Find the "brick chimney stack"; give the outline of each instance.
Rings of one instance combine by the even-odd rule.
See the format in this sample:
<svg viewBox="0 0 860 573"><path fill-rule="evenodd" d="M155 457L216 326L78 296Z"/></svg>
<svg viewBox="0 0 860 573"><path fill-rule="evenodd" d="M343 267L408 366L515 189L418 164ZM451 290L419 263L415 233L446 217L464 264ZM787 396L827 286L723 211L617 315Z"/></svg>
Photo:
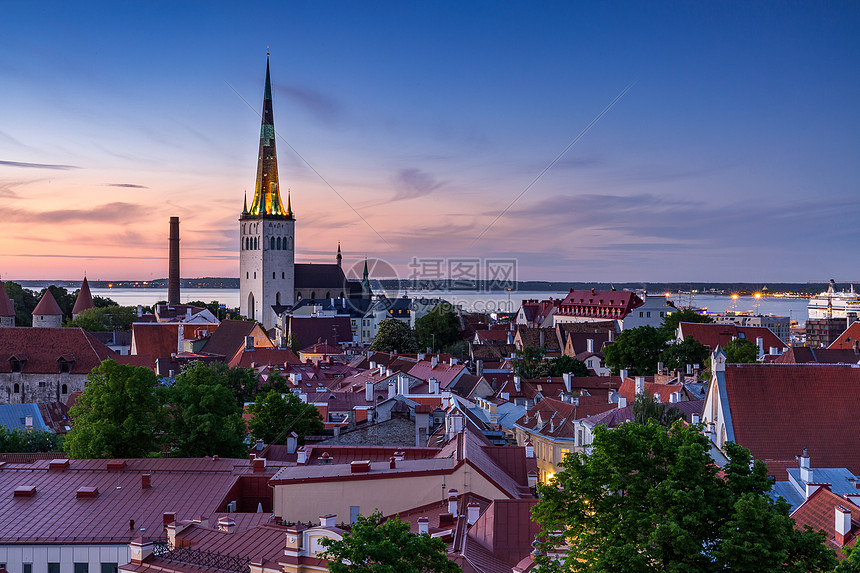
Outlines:
<svg viewBox="0 0 860 573"><path fill-rule="evenodd" d="M168 304L175 305L180 303L180 294L179 237L179 217L170 217L169 224L169 258L168 281Z"/></svg>

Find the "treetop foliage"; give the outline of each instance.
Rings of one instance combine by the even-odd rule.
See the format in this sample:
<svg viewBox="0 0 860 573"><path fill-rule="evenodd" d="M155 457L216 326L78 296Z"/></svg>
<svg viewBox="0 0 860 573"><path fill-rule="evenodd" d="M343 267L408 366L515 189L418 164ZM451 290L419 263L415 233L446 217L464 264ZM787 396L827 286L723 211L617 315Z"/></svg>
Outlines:
<svg viewBox="0 0 860 573"><path fill-rule="evenodd" d="M569 454L549 484L539 486L540 500L533 511L533 517L541 526L539 570L585 572L631 571L639 572L660 571L707 573L722 571L747 572L828 572L835 566L835 554L823 544L824 532L796 531L785 500L774 501L765 494L771 487L764 462L753 462L747 450L730 442L726 447L729 463L720 471L709 455L710 442L697 429L678 422L667 428L651 422L646 425L630 422L613 429L597 426L589 455L578 453ZM550 558L561 550L561 562Z"/></svg>
<svg viewBox="0 0 860 573"><path fill-rule="evenodd" d="M414 333L407 323L398 319L392 318L387 318L380 322L378 331L371 345L370 349L376 351L385 352L414 353L419 351L418 343Z"/></svg>
<svg viewBox="0 0 860 573"><path fill-rule="evenodd" d="M345 532L342 540L322 539L321 543L326 549L325 555L330 573L454 573L462 571L459 567L447 558L447 545L440 539L431 537L427 534L414 534L410 532L410 525L397 518L384 520L380 512L376 511L369 516L359 516L349 532Z"/></svg>

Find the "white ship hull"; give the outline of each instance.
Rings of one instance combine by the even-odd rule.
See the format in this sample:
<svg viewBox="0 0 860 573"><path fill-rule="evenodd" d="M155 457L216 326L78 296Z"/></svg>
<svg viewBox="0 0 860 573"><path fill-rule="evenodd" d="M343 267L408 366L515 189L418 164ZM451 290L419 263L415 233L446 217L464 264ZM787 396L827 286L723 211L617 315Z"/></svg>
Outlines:
<svg viewBox="0 0 860 573"><path fill-rule="evenodd" d="M815 297L810 298L808 306L809 319L842 318L847 318L848 313L855 313L860 318L860 293L855 293L853 287L848 291L836 292L832 281L828 290Z"/></svg>

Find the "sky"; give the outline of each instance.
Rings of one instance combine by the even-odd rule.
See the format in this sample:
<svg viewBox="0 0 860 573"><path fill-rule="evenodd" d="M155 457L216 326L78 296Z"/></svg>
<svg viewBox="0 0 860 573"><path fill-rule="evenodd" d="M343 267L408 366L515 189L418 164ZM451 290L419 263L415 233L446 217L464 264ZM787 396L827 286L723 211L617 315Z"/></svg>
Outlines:
<svg viewBox="0 0 860 573"><path fill-rule="evenodd" d="M182 277L238 276L238 220L245 191L253 194L267 48L270 54L281 190L289 188L296 219L296 261L331 263L340 240L347 268L367 256L389 262L403 279L465 261L515 261L518 280L587 281L847 281L857 279L855 247L860 239L860 67L860 2L373 2L71 2L7 3L0 9L0 279L150 280L167 276L168 217L181 217Z"/></svg>

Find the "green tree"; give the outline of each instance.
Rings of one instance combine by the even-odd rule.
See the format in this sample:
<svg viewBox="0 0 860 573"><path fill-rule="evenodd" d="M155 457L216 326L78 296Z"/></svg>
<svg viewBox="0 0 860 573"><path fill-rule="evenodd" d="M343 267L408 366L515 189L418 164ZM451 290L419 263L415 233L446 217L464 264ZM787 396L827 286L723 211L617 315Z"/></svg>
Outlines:
<svg viewBox="0 0 860 573"><path fill-rule="evenodd" d="M664 426L669 426L677 420L683 418L683 414L681 414L677 407L657 401L651 393L646 391L644 394L637 395L632 407L633 421L640 424L647 424L649 420L653 420L657 423Z"/></svg>
<svg viewBox="0 0 860 573"><path fill-rule="evenodd" d="M833 573L860 573L860 549L858 549L859 545L856 544L852 547L844 547L840 550L848 557L841 561L834 570Z"/></svg>
<svg viewBox="0 0 860 573"><path fill-rule="evenodd" d="M449 304L445 303L436 306L424 316L415 321L415 334L419 349L431 348L434 352L441 348L445 348L454 344L461 340L459 319Z"/></svg>
<svg viewBox="0 0 860 573"><path fill-rule="evenodd" d="M248 411L254 415L248 425L254 439L262 439L265 443L286 444L287 437L290 432L296 432L299 437L299 443L304 443L304 437L308 435L319 434L324 428L323 420L317 408L311 404L304 403L293 393L282 394L275 390L270 390L267 394L258 396L257 400L249 406Z"/></svg>
<svg viewBox="0 0 860 573"><path fill-rule="evenodd" d="M563 355L556 358L549 359L544 362L544 372L546 373L541 375L557 377L561 376L566 373L571 373L576 377L586 377L590 375L588 367L581 361L566 355Z"/></svg>
<svg viewBox="0 0 860 573"><path fill-rule="evenodd" d="M22 452L26 453L39 452L55 452L62 451L63 440L63 436L44 430L32 429L28 430L16 428L11 430L5 426L0 426L0 451L9 453L14 452Z"/></svg>
<svg viewBox="0 0 860 573"><path fill-rule="evenodd" d="M785 500L774 501L766 495L770 488L765 463L752 461L747 450L730 442L726 447L729 463L720 471L709 455L709 442L697 429L677 422L668 428L652 422L646 425L629 422L612 429L596 427L590 454L572 453L560 464L562 469L548 484L539 486L540 500L533 511L533 518L541 525L539 571L607 572L611 571L708 573L720 571L747 572L825 572L835 566L835 554L823 544L825 533L796 530ZM563 549L561 562L551 560L551 555L558 547Z"/></svg>
<svg viewBox="0 0 860 573"><path fill-rule="evenodd" d="M371 345L370 349L375 351L386 352L411 353L418 352L419 347L414 333L406 323L398 319L392 318L388 318L380 322L378 331Z"/></svg>
<svg viewBox="0 0 860 573"><path fill-rule="evenodd" d="M513 362L513 369L514 373L524 379L532 379L541 376L544 370L543 361L546 350L542 347L524 346Z"/></svg>
<svg viewBox="0 0 860 573"><path fill-rule="evenodd" d="M110 307L114 307L119 306L117 302L109 298L96 295L91 297L96 308ZM74 293L76 299L79 291L79 290Z"/></svg>
<svg viewBox="0 0 860 573"><path fill-rule="evenodd" d="M159 449L160 435L158 431L162 418L162 409L157 397L157 377L150 369L119 364L107 359L90 373L84 391L70 411L72 428L65 438L63 446L71 458L123 458L144 457Z"/></svg>
<svg viewBox="0 0 860 573"><path fill-rule="evenodd" d="M270 391L274 390L280 394L284 394L290 392L290 388L285 377L281 376L278 372L273 369L268 374L266 382L260 386L258 390L254 394L254 396L265 396Z"/></svg>
<svg viewBox="0 0 860 573"><path fill-rule="evenodd" d="M649 326L644 326L622 331L617 337L615 342L607 346L604 350L605 361L614 375L618 375L621 369L628 369L630 375L649 376L656 372L657 364L667 344L668 339L662 330Z"/></svg>
<svg viewBox="0 0 860 573"><path fill-rule="evenodd" d="M23 288L20 284L8 281L3 283L7 294L13 303L15 309L17 326L32 326L32 312L38 304L39 299L37 293L31 290Z"/></svg>
<svg viewBox="0 0 860 573"><path fill-rule="evenodd" d="M709 349L689 335L681 343L677 342L666 347L661 354L661 360L666 368L671 370L680 369L685 369L687 364L693 365L695 364L704 365L710 354Z"/></svg>
<svg viewBox="0 0 860 573"><path fill-rule="evenodd" d="M676 337L677 328L680 322L697 323L713 323L713 319L709 316L698 313L690 309L675 311L667 314L664 318L661 328L669 339Z"/></svg>
<svg viewBox="0 0 860 573"><path fill-rule="evenodd" d="M227 387L233 394L237 403L240 407L244 406L245 402L252 400L257 392L258 379L255 371L251 368L245 368L237 366L231 368L227 363L218 361L205 364L210 371L208 375L211 376L207 383L219 383ZM203 376L204 373L202 369L194 374Z"/></svg>
<svg viewBox="0 0 860 573"><path fill-rule="evenodd" d="M168 419L166 431L168 449L175 457L200 457L214 455L225 457L244 457L246 448L245 439L246 426L242 416L242 408L231 389L227 387L225 379L203 362L195 361L186 366L176 378L173 385L162 390L163 399L168 407Z"/></svg>
<svg viewBox="0 0 860 573"><path fill-rule="evenodd" d="M427 533L417 534L411 533L409 524L397 518L383 520L382 514L377 511L369 516L359 516L349 531L345 533L342 540L322 539L321 543L326 548L325 557L328 561L328 568L331 573L431 573L454 573L462 570L447 558L447 545L440 539L430 537Z"/></svg>
<svg viewBox="0 0 860 573"><path fill-rule="evenodd" d="M758 355L758 349L757 345L745 339L737 338L727 343L724 349L727 356L726 363L753 363L757 361Z"/></svg>
<svg viewBox="0 0 860 573"><path fill-rule="evenodd" d="M66 327L79 327L91 332L119 330L122 331L129 331L133 322L137 319L136 308L128 306L108 305L109 306L96 307L82 311L76 318L66 321Z"/></svg>

